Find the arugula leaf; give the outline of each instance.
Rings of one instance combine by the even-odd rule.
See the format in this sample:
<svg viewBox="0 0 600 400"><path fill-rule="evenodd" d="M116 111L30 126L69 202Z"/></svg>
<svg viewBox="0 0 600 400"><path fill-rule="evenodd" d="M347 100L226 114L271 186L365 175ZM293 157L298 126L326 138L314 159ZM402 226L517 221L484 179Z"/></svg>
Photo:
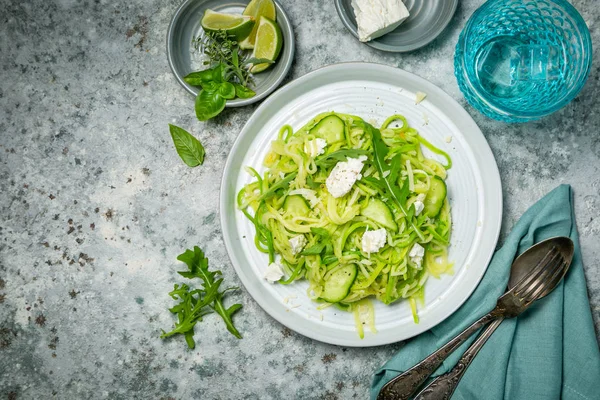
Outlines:
<svg viewBox="0 0 600 400"><path fill-rule="evenodd" d="M309 248L308 248L304 250L299 254L303 255L317 255L321 253L324 249L326 245L326 243L322 242L318 243L317 243Z"/></svg>
<svg viewBox="0 0 600 400"><path fill-rule="evenodd" d="M319 237L316 239L320 241L319 242L308 248L304 250L299 254L303 255L316 255L321 254L326 247L331 245L330 234L326 229L322 228L315 227L311 227L311 232Z"/></svg>
<svg viewBox="0 0 600 400"><path fill-rule="evenodd" d="M202 89L196 98L195 106L195 110L197 118L201 121L205 121L218 115L225 108L226 100L225 98L221 96L218 92L210 93Z"/></svg>
<svg viewBox="0 0 600 400"><path fill-rule="evenodd" d="M308 174L306 178L306 184L309 188L314 189L316 189L320 187L322 185L318 182L315 182L312 176L312 175Z"/></svg>
<svg viewBox="0 0 600 400"><path fill-rule="evenodd" d="M202 164L204 159L205 151L199 140L185 130L175 125L169 124L169 130L177 152L183 161L190 167L195 167Z"/></svg>
<svg viewBox="0 0 600 400"><path fill-rule="evenodd" d="M400 154L396 155L389 164L384 160L389 151L388 147L383 140L380 131L369 124L363 122L365 131L370 131L373 145L374 163L379 173L380 180L388 194L404 215L407 216L407 221L421 240L425 240L423 234L414 223L405 206L406 199L409 193L408 180L406 180L401 189L397 183L400 167ZM389 174L384 174L389 171Z"/></svg>
<svg viewBox="0 0 600 400"><path fill-rule="evenodd" d="M200 248L196 245L193 250L187 250L176 258L188 265L188 270L177 272L182 276L189 279L198 278L203 282L201 289L190 290L189 286L184 284L180 286L176 284L173 291L168 294L175 300L180 300L180 303L170 309L172 313L177 314L178 319L173 330L169 332L162 332L161 339L177 334L184 334L188 347L192 349L196 346L193 337L195 324L201 320L203 316L214 311L222 318L229 332L238 338L243 338L233 324L232 315L237 311L242 308L242 304L235 304L228 308L223 305L223 299L226 291L238 289L232 286L220 292L220 287L223 281L221 270L210 271L208 267L208 260Z"/></svg>
<svg viewBox="0 0 600 400"><path fill-rule="evenodd" d="M296 171L289 173L287 176L270 187L269 190L262 194L256 201L260 202L269 198L273 196L277 190L278 190L285 187L285 186L289 186L289 184L297 175L297 171Z"/></svg>
<svg viewBox="0 0 600 400"><path fill-rule="evenodd" d="M239 99L240 98L244 99L254 97L256 93L252 90L240 84L236 83L234 83L234 84L236 95Z"/></svg>
<svg viewBox="0 0 600 400"><path fill-rule="evenodd" d="M322 258L322 262L325 264L329 264L334 262L338 260L338 258L334 255L326 255Z"/></svg>
<svg viewBox="0 0 600 400"><path fill-rule="evenodd" d="M223 280L221 277L221 270L211 271L208 268L208 260L204 255L203 251L196 245L193 251L188 249L182 254L177 257L178 260L184 262L191 271L183 271L177 272L183 276L189 278L197 277L203 280L203 286L205 291L210 292L216 292L214 300L211 308L222 317L229 331L238 338L243 338L234 326L231 318L232 314L241 308L241 304L235 304L228 309L225 309L222 303L223 295L225 291L219 293L218 289ZM225 290L231 290L237 288L229 288Z"/></svg>
<svg viewBox="0 0 600 400"><path fill-rule="evenodd" d="M320 156L315 159L315 164L320 167L327 168L333 166L340 161L345 161L349 158L354 158L359 156L368 154L368 151L359 149L341 149L343 150L338 150L331 153Z"/></svg>
<svg viewBox="0 0 600 400"><path fill-rule="evenodd" d="M174 290L168 293L175 300L182 300L179 304L169 309L170 312L178 315L178 322L175 323L175 328L169 332L162 331L161 338L166 338L178 334L184 334L188 347L192 349L196 346L193 339L194 327L197 322L202 321L203 316L212 312L207 306L214 301L216 292L210 292L210 294L200 289L190 291L189 286L184 284L180 285L174 284Z"/></svg>
<svg viewBox="0 0 600 400"><path fill-rule="evenodd" d="M322 238L325 239L329 238L331 236L328 230L327 230L323 228L315 227L311 227L310 229L313 234L318 235Z"/></svg>

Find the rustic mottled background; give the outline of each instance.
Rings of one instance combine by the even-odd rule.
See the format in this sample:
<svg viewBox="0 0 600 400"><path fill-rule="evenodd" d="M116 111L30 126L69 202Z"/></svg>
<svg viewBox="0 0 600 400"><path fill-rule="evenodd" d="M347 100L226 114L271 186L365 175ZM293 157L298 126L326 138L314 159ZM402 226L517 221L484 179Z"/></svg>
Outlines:
<svg viewBox="0 0 600 400"><path fill-rule="evenodd" d="M262 311L243 289L231 297L245 305L235 322L245 337L241 341L226 333L219 318L208 318L201 326L196 350L189 352L181 338L165 341L158 338L161 329L172 325L167 294L177 278L175 257L185 248L201 243L214 267L221 267L228 284L240 284L225 253L218 217L218 194L222 170L230 147L255 106L228 110L215 120L204 124L195 120L192 97L176 83L168 66L165 51L165 32L179 1L36 0L22 1L0 0L0 399L172 399L336 399L365 398L373 371L401 348L401 344L368 349L341 348L308 340L281 326ZM296 58L288 80L334 62L363 60L397 66L425 77L459 100L478 123L490 143L501 171L505 205L502 238L526 208L561 182L572 183L590 297L597 328L600 324L600 102L600 63L596 54L587 85L571 105L542 121L520 125L508 125L488 120L466 105L453 76L452 58L459 31L482 0L463 0L448 29L429 46L409 54L385 54L361 44L348 33L335 13L333 2L281 0L293 23L297 41ZM179 161L168 134L167 123L176 123L190 130L203 141L208 154L204 165L192 170ZM591 30L594 43L600 43L600 11L595 0L574 0Z"/></svg>

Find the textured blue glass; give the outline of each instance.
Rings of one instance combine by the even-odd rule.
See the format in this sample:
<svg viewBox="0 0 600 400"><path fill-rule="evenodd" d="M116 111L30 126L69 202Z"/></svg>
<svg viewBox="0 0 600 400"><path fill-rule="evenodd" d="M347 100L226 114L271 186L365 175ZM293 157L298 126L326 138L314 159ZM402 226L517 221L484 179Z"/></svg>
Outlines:
<svg viewBox="0 0 600 400"><path fill-rule="evenodd" d="M583 19L574 7L564 0L489 0L472 15L460 35L455 54L455 74L460 88L469 103L488 117L508 122L521 122L538 119L561 108L570 102L582 88L590 72L592 60L592 45L589 31Z"/></svg>

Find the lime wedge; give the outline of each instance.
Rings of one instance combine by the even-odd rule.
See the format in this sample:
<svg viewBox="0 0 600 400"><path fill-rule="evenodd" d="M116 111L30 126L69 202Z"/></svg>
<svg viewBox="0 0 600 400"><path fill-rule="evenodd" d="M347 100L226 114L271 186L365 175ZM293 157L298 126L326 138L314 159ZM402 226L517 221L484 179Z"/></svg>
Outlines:
<svg viewBox="0 0 600 400"><path fill-rule="evenodd" d="M243 12L243 15L255 17L254 18L257 22L262 15L276 22L276 9L273 0L252 0L248 5ZM247 38L240 42L240 48L245 49L254 49L256 34L258 27L258 23L253 26L252 31Z"/></svg>
<svg viewBox="0 0 600 400"><path fill-rule="evenodd" d="M254 18L250 16L238 15L217 12L207 9L201 21L201 25L204 30L209 32L220 31L224 31L229 35L235 36L235 38L239 41L246 38L250 33L255 24Z"/></svg>
<svg viewBox="0 0 600 400"><path fill-rule="evenodd" d="M252 56L254 58L261 58L275 61L280 53L283 41L281 31L277 23L270 19L265 17L260 17L254 50ZM264 71L272 65L268 63L254 64L250 70L251 73L256 73Z"/></svg>

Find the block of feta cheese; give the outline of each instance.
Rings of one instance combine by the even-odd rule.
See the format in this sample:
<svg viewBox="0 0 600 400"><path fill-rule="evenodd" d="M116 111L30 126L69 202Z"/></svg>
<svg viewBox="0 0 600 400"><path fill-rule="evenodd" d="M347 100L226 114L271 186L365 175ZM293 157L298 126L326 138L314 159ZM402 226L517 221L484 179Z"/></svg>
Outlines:
<svg viewBox="0 0 600 400"><path fill-rule="evenodd" d="M264 273L264 278L271 283L274 283L282 278L284 274L281 265L277 262L273 262L268 265Z"/></svg>
<svg viewBox="0 0 600 400"><path fill-rule="evenodd" d="M298 235L288 240L291 248L292 255L296 255L302 251L307 242L307 241L304 235Z"/></svg>
<svg viewBox="0 0 600 400"><path fill-rule="evenodd" d="M317 157L325 152L325 148L327 144L326 140L319 138L307 141L304 146L304 152L313 158Z"/></svg>
<svg viewBox="0 0 600 400"><path fill-rule="evenodd" d="M393 30L409 17L409 11L401 0L352 0L352 4L358 27L359 41L366 42L381 36Z"/></svg>
<svg viewBox="0 0 600 400"><path fill-rule="evenodd" d="M411 249L409 253L409 257L413 263L420 267L422 263L425 252L425 250L420 244L416 243L415 243L413 247Z"/></svg>
<svg viewBox="0 0 600 400"><path fill-rule="evenodd" d="M424 194L419 194L417 197L417 198L413 204L415 208L415 216L419 216L422 211L423 211L424 207L424 202L426 195Z"/></svg>
<svg viewBox="0 0 600 400"><path fill-rule="evenodd" d="M332 170L326 181L326 186L329 192L335 199L343 196L349 192L356 181L362 178L361 171L363 167L363 162L367 160L367 157L363 155L356 158L347 158L347 161L343 162L338 162Z"/></svg>
<svg viewBox="0 0 600 400"><path fill-rule="evenodd" d="M381 228L381 229L371 231L367 231L363 234L362 239L362 250L367 253L375 253L379 251L383 247L384 247L387 241L387 233L385 229Z"/></svg>

